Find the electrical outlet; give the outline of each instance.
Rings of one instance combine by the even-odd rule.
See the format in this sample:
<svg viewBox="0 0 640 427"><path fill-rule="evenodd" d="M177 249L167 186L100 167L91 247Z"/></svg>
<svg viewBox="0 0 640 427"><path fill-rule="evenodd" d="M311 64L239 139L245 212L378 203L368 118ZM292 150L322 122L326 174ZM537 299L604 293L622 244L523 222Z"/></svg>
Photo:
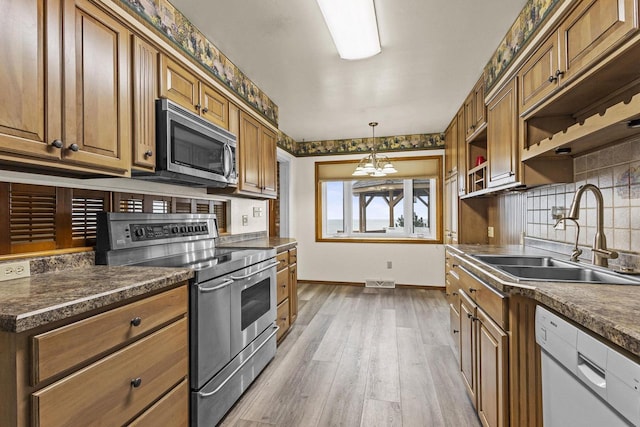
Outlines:
<svg viewBox="0 0 640 427"><path fill-rule="evenodd" d="M387 269L392 269L392 261L387 261Z"/></svg>
<svg viewBox="0 0 640 427"><path fill-rule="evenodd" d="M489 226L488 229L488 236L489 238L493 238L494 236L494 227Z"/></svg>
<svg viewBox="0 0 640 427"><path fill-rule="evenodd" d="M13 262L0 264L0 281L11 280L24 277L30 277L30 265L29 261L20 261L18 262Z"/></svg>

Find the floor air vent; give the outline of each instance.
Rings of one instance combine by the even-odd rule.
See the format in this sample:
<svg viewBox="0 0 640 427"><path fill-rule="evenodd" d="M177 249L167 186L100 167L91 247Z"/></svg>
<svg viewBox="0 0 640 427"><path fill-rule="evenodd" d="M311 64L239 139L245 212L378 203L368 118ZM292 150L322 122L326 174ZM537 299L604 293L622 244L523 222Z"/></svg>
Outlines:
<svg viewBox="0 0 640 427"><path fill-rule="evenodd" d="M365 282L365 286L371 288L395 288L395 281L391 280L381 280L367 279Z"/></svg>

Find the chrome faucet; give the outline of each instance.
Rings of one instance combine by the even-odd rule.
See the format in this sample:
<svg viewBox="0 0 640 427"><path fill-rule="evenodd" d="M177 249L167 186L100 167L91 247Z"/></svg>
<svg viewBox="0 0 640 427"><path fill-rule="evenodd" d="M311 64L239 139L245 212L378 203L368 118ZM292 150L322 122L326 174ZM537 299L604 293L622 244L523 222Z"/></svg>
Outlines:
<svg viewBox="0 0 640 427"><path fill-rule="evenodd" d="M588 190L592 192L596 198L597 210L597 227L592 249L592 263L597 266L608 267L608 259L614 259L618 257L618 253L607 249L606 242L606 238L604 234L604 206L602 193L598 187L592 184L585 184L578 188L574 196L568 215L559 220L570 219L576 222L579 218L580 203L583 194ZM572 260L578 257L574 255L578 251L577 244L577 236L576 239L576 246L572 255Z"/></svg>

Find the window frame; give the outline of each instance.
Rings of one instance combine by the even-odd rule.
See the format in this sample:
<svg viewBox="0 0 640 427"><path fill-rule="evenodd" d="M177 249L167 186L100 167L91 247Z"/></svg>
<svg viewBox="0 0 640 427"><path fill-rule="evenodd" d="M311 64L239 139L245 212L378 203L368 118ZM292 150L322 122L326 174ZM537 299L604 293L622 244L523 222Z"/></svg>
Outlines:
<svg viewBox="0 0 640 427"><path fill-rule="evenodd" d="M433 160L437 161L437 173L435 176L406 178L394 178L397 179L409 179L432 178L436 180L434 201L436 201L435 218L436 228L433 238L413 237L408 236L398 237L387 237L383 238L354 236L353 235L342 237L323 237L323 230L325 221L323 208L326 203L325 196L322 187L323 180L319 179L320 171L320 167L333 164L337 165L352 164L354 170L360 159L346 160L338 160L319 162L315 162L315 199L316 203L315 212L315 242L348 243L380 243L395 244L399 243L418 244L443 244L443 237L444 233L443 226L443 193L444 189L443 170L443 159L441 155L429 156L400 157L392 159L394 163L400 163L403 161L428 161ZM348 198L343 193L344 204ZM342 182L346 181L350 178L344 178Z"/></svg>

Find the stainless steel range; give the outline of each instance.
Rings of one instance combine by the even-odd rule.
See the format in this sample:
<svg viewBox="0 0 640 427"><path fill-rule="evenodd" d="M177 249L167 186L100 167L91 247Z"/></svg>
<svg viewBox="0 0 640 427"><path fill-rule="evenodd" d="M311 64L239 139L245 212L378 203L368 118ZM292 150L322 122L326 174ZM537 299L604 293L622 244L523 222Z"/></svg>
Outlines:
<svg viewBox="0 0 640 427"><path fill-rule="evenodd" d="M186 267L194 269L195 277L190 284L190 344L191 426L215 426L240 396L274 356L276 351L276 271L275 250L216 248L215 243L218 233L215 215L191 214L153 214L101 213L98 217L98 236L96 255L96 264L171 267Z"/></svg>

